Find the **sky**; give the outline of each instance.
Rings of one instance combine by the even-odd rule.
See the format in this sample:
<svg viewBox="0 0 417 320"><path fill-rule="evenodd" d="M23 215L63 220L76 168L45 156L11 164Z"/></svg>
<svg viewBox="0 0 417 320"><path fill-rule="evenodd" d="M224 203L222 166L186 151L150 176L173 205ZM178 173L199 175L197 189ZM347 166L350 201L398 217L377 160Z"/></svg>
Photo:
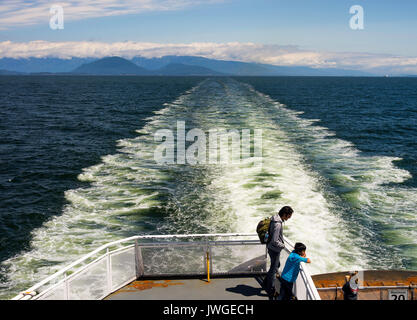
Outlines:
<svg viewBox="0 0 417 320"><path fill-rule="evenodd" d="M196 55L219 59L267 63L278 65L299 65L315 67L336 67L354 69L385 70L389 72L417 74L417 0L171 0L100 0L82 1L78 0L56 1L0 0L0 57L11 57L18 58L34 56L38 57L53 56L67 58L74 56L81 57L100 57L108 55L120 55L128 58L137 55L151 57L169 54L186 55ZM60 5L63 9L64 24L62 29L53 29L49 26L52 15L50 10L53 5ZM351 29L351 20L358 12L350 13L350 7L360 5L363 10L363 29Z"/></svg>

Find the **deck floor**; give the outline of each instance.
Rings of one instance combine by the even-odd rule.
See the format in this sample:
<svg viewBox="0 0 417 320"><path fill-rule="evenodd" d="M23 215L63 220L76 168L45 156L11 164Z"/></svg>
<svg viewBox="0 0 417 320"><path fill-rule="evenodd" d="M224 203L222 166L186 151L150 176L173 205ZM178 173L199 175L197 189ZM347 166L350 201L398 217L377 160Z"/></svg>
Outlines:
<svg viewBox="0 0 417 320"><path fill-rule="evenodd" d="M206 280L196 279L160 280L149 280L135 281L122 288L108 296L105 300L255 300L264 300L268 298L261 285L261 277L243 277L241 278L215 278L208 282Z"/></svg>

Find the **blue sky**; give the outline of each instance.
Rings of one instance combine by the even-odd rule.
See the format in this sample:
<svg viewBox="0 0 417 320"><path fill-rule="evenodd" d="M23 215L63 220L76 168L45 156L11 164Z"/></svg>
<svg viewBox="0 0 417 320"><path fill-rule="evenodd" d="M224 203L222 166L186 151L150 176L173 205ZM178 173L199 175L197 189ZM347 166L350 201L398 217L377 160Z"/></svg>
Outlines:
<svg viewBox="0 0 417 320"><path fill-rule="evenodd" d="M127 41L138 43L178 44L207 43L251 43L266 46L270 58L260 62L276 62L277 55L271 53L272 48L287 48L291 45L300 57L301 52L326 54L326 59L337 53L352 53L375 54L379 58L398 57L402 56L414 59L417 55L417 1L413 0L264 0L176 0L121 0L91 1L69 0L65 2L45 1L3 0L0 4L0 42L25 43L42 39L46 43L78 42L111 43ZM49 6L62 3L64 10L65 26L63 30L52 30L49 26ZM364 30L350 30L349 25L350 15L349 8L353 5L361 5L364 10ZM302 59L287 59L287 63L304 64ZM245 57L243 53L237 53L236 59ZM143 2L147 2L148 8L144 11ZM408 60L407 65L413 65L414 60ZM24 9L28 2L32 7Z"/></svg>

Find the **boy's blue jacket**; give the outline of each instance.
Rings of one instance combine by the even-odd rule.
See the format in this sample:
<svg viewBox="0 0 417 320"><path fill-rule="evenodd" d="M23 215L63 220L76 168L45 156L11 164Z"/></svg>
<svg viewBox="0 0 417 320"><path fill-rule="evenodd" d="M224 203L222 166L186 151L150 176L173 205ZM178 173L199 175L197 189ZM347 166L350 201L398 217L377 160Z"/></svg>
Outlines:
<svg viewBox="0 0 417 320"><path fill-rule="evenodd" d="M282 273L281 276L283 279L289 282L295 282L298 276L300 268L300 262L307 262L307 258L304 258L299 255L293 251L290 254L286 261L286 263Z"/></svg>

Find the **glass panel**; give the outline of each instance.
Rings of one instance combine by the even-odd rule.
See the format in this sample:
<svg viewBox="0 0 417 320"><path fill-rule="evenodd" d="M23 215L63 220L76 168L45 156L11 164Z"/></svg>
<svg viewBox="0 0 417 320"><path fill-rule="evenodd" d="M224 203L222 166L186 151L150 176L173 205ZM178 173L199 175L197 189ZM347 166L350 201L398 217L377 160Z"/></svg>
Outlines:
<svg viewBox="0 0 417 320"><path fill-rule="evenodd" d="M214 246L212 248L212 273L242 273L266 271L265 250L265 245L259 244L261 245L236 245Z"/></svg>
<svg viewBox="0 0 417 320"><path fill-rule="evenodd" d="M39 300L66 300L65 295L65 285L64 283L60 285L53 289L49 292L39 298Z"/></svg>
<svg viewBox="0 0 417 320"><path fill-rule="evenodd" d="M173 245L168 247L142 248L142 255L144 263L145 275L164 274L205 274L205 267L204 258L206 250L205 246L190 247L192 246L177 246Z"/></svg>
<svg viewBox="0 0 417 320"><path fill-rule="evenodd" d="M112 281L112 288L117 289L121 285L136 275L135 262L135 248L133 247L125 251L114 253L116 254L111 254Z"/></svg>
<svg viewBox="0 0 417 320"><path fill-rule="evenodd" d="M299 300L307 300L307 289L302 275L300 271L299 277L298 275L295 285L293 289L294 294L296 295Z"/></svg>
<svg viewBox="0 0 417 320"><path fill-rule="evenodd" d="M91 265L85 270L81 273L76 275L76 277L70 280L69 287L69 299L74 300L94 300L99 298L103 296L107 293L107 273L106 266L107 264L106 257L105 257Z"/></svg>

